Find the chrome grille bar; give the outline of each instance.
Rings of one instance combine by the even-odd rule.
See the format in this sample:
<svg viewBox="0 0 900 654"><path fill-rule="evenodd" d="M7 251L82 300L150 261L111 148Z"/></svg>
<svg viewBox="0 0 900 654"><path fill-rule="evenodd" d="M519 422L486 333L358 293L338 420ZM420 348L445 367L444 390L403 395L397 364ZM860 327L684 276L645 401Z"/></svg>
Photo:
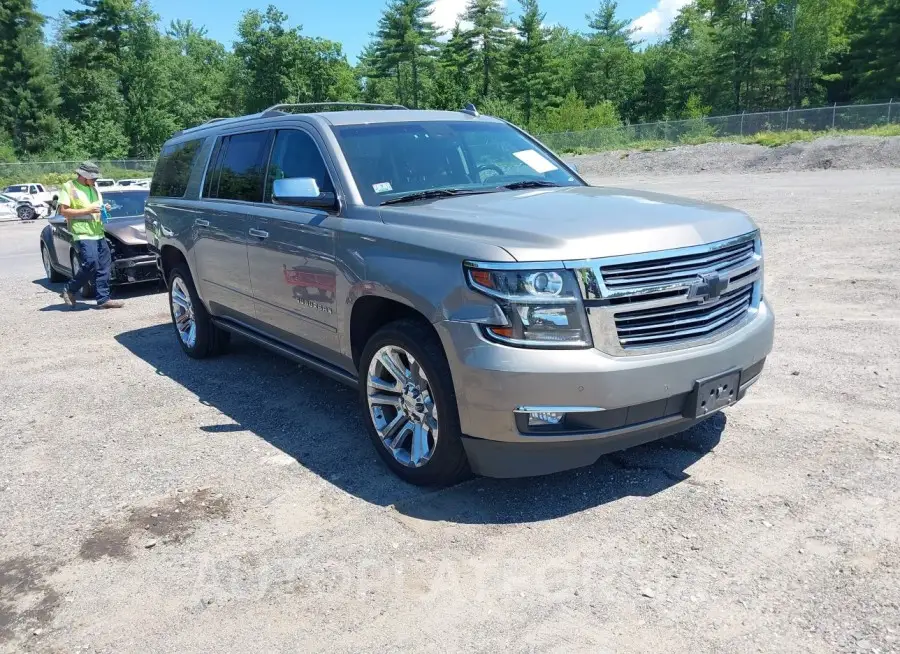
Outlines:
<svg viewBox="0 0 900 654"><path fill-rule="evenodd" d="M744 264L754 256L753 242L737 250L730 250L717 257L687 258L676 264L669 264L654 271L654 268L637 268L625 271L620 268L602 267L601 272L608 288L616 288L636 286L642 286L696 278L700 274L711 272L726 272Z"/></svg>
<svg viewBox="0 0 900 654"><path fill-rule="evenodd" d="M743 326L755 313L761 300L762 258L758 232L752 232L739 237L702 246L628 256L567 263L567 267L574 269L587 305L594 343L597 348L614 355L638 354L682 348L720 338Z"/></svg>

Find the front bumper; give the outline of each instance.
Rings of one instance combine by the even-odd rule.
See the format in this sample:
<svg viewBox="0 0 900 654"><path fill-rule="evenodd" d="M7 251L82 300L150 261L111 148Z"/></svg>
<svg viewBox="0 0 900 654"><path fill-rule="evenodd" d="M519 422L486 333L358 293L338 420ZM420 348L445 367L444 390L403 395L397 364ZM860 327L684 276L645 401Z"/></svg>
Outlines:
<svg viewBox="0 0 900 654"><path fill-rule="evenodd" d="M157 257L154 255L144 255L135 257L119 259L113 261L111 276L111 283L118 285L146 282L160 279L161 275L157 265Z"/></svg>
<svg viewBox="0 0 900 654"><path fill-rule="evenodd" d="M661 438L689 428L699 420L683 417L683 408L696 381L736 369L744 371L738 400L758 377L773 342L774 317L768 303L762 302L755 318L743 328L715 342L670 352L635 356L611 356L595 349L558 351L517 349L490 342L482 337L476 324L446 321L435 324L447 354L456 390L464 442L474 472L488 476L509 477L545 474L592 464L601 455ZM593 415L601 417L565 433L528 433L515 411L522 407L594 407L601 410Z"/></svg>

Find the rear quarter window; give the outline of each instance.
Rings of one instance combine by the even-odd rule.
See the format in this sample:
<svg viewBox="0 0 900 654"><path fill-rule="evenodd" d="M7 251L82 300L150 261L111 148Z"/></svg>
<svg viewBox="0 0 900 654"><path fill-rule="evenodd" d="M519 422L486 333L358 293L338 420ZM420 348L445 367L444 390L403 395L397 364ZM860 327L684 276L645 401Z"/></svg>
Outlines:
<svg viewBox="0 0 900 654"><path fill-rule="evenodd" d="M169 197L173 198L184 197L192 169L204 139L198 139L165 146L162 151L157 163L151 184L150 195L158 197Z"/></svg>

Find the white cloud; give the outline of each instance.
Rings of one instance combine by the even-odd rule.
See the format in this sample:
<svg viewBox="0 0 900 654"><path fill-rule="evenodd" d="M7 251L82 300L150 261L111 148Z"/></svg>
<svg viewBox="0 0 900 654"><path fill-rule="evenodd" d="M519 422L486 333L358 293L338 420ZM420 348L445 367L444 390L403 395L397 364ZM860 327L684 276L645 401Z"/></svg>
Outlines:
<svg viewBox="0 0 900 654"><path fill-rule="evenodd" d="M666 35L672 23L682 8L692 0L659 0L654 8L634 20L630 26L635 30L633 38L647 40L655 40Z"/></svg>
<svg viewBox="0 0 900 654"><path fill-rule="evenodd" d="M457 22L465 10L468 0L435 0L431 17L433 24L442 31L447 33L451 32ZM467 28L472 26L464 22L462 27ZM500 4L507 5L505 0Z"/></svg>
<svg viewBox="0 0 900 654"><path fill-rule="evenodd" d="M432 21L435 26L442 31L447 32L451 31L465 9L468 0L436 0L433 6Z"/></svg>

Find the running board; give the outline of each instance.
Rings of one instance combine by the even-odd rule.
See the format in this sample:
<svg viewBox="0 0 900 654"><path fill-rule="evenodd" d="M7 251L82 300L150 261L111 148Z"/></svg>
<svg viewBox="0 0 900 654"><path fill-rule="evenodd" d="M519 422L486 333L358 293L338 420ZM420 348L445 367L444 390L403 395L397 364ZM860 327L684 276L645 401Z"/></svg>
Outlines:
<svg viewBox="0 0 900 654"><path fill-rule="evenodd" d="M313 369L333 379L353 388L358 388L358 382L357 378L344 371L313 356L301 352L287 345L271 339L250 329L226 320L213 319L214 324L218 327L229 332L239 335L261 346L287 358L295 362Z"/></svg>

